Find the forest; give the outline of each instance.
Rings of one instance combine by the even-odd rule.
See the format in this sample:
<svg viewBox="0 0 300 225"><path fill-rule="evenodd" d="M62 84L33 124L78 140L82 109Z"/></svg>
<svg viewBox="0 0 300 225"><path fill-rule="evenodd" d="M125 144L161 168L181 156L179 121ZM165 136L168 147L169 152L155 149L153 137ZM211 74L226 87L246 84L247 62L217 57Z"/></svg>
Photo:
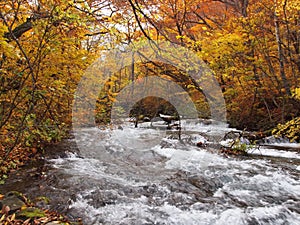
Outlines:
<svg viewBox="0 0 300 225"><path fill-rule="evenodd" d="M167 41L187 49L195 54L210 68L222 91L226 104L227 120L230 126L243 130L254 131L263 135L279 135L295 142L300 142L300 1L294 0L135 0L0 0L0 7L0 177L0 182L6 178L8 172L22 165L37 153L42 152L46 144L58 142L69 135L72 127L72 109L76 88L87 68L109 51L136 43ZM192 97L201 118L210 118L205 97L183 71L171 65L146 61L123 67L108 80L103 80L105 88L98 95L95 120L99 124L108 123L110 119L111 107L122 88L134 81L147 76L157 76L170 79L179 85ZM131 113L153 118L157 112L166 113L174 113L166 100L154 98L145 98Z"/></svg>

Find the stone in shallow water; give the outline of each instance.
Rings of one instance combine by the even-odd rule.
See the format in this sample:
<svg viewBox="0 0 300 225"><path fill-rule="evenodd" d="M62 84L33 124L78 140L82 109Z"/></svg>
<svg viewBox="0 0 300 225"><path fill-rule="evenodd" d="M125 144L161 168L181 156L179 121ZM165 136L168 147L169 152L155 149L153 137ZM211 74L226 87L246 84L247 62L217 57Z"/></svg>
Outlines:
<svg viewBox="0 0 300 225"><path fill-rule="evenodd" d="M25 204L24 201L21 200L21 196L19 196L17 192L8 192L0 202L0 208L2 208L4 206L8 206L9 208L9 213L12 213L19 209Z"/></svg>

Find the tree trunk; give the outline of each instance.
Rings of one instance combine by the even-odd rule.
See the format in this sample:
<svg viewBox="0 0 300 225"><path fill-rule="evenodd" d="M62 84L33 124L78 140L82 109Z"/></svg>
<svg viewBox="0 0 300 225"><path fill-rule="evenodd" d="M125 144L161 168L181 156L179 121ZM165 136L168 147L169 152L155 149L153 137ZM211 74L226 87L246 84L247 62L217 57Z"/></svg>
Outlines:
<svg viewBox="0 0 300 225"><path fill-rule="evenodd" d="M284 88L286 92L289 96L291 95L290 86L288 81L286 77L284 66L284 56L282 47L282 43L280 35L280 30L278 18L275 11L274 15L275 33L277 45L278 51L279 62L280 72L280 76L283 83Z"/></svg>

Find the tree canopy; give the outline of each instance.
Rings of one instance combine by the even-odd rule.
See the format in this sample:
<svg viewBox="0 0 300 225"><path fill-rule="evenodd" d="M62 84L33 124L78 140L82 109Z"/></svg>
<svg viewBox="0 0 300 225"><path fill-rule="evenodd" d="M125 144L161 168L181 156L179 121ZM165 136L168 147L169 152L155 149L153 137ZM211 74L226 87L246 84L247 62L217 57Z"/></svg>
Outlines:
<svg viewBox="0 0 300 225"><path fill-rule="evenodd" d="M106 51L118 47L145 40L165 40L185 47L195 52L212 70L221 87L227 104L228 120L232 126L254 130L269 130L277 125L299 117L300 81L300 35L299 31L300 15L300 6L298 0L187 0L128 0L124 1L92 0L83 1L79 0L0 0L0 145L2 157L19 153L17 149L26 149L33 152L47 143L59 140L66 135L71 125L72 102L77 85L88 66ZM184 77L184 73L171 67L147 61L143 63L125 67L106 81L106 89L100 93L96 111L97 122L107 122L111 106L120 90L129 83L150 74L162 77L167 77L182 86L194 98L199 110L205 109L200 115L209 118L205 96L196 91L188 91L193 82ZM142 105L154 105L149 98Z"/></svg>

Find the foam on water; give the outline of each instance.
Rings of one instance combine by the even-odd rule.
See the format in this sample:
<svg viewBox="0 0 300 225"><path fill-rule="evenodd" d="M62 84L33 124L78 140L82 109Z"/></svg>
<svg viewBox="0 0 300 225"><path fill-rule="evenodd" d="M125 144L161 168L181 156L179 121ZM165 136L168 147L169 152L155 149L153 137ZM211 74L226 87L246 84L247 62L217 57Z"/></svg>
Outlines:
<svg viewBox="0 0 300 225"><path fill-rule="evenodd" d="M54 159L48 160L53 163L53 167L63 170L66 174L72 174L72 176L80 176L86 179L100 180L104 178L116 183L126 185L134 186L138 186L145 185L145 182L138 182L132 178L132 179L128 178L124 178L115 174L111 174L107 165L105 165L98 159L86 158L82 158L74 157L74 154L70 154L71 157Z"/></svg>
<svg viewBox="0 0 300 225"><path fill-rule="evenodd" d="M274 143L271 145L276 146L283 147L292 148L296 148L300 149L300 143L294 143L286 142L282 142L280 143Z"/></svg>
<svg viewBox="0 0 300 225"><path fill-rule="evenodd" d="M254 148L248 151L249 154L251 154L267 156L281 157L286 158L300 159L300 154L296 152L292 151L288 151L272 149L268 148L261 147L258 149L259 148Z"/></svg>
<svg viewBox="0 0 300 225"><path fill-rule="evenodd" d="M188 150L177 149L171 148L161 148L158 146L152 149L159 154L168 158L170 159L166 162L166 168L171 169L179 169L189 171L196 169L197 171L201 171L211 165L216 164L220 164L224 163L224 159L221 157L215 154L210 153L204 150L200 150L195 148L196 147L189 147L193 150L186 151Z"/></svg>
<svg viewBox="0 0 300 225"><path fill-rule="evenodd" d="M141 198L134 202L128 203L121 203L113 205L108 205L100 208L96 208L90 205L87 199L81 196L80 201L73 202L70 208L75 208L78 210L84 211L89 217L88 224L144 224L189 225L204 225L209 224L216 225L233 224L246 225L251 223L260 224L288 224L294 225L299 224L298 218L299 214L291 211L283 205L273 205L262 207L250 207L244 208L232 207L222 210L197 210L193 209L187 210L183 210L173 205L166 203L161 206L150 206L145 203L145 199Z"/></svg>
<svg viewBox="0 0 300 225"><path fill-rule="evenodd" d="M207 125L200 123L196 124L189 121L182 121L183 131L194 131L187 135L183 134L182 138L191 140L187 145L175 139L161 138L161 131L145 128L134 129L131 124L115 130L86 129L85 134L80 137L82 142L87 145L86 152L80 152L81 157L76 154L70 154L65 158L51 159L50 163L56 169L66 174L83 180L86 184L85 189L78 192L70 205L70 210L84 217L85 224L160 224L173 225L212 224L216 225L231 224L243 225L250 224L298 224L299 210L295 210L300 203L300 194L299 165L288 165L293 171L285 170L280 163L275 164L263 158L259 159L250 156L249 159L227 158L204 149L196 147L196 143L208 141L200 134L207 133L219 135L235 129L228 128L226 124L214 123ZM299 153L262 147L258 149L254 149L248 152L257 155L273 156L283 158L300 159ZM97 205L97 201L93 199L98 192L104 198L110 198L111 194L116 198L109 204ZM97 187L97 181L101 181L103 186ZM148 160L156 161L152 163L144 163ZM166 142L165 148L159 141ZM90 185L88 180L93 180ZM195 179L189 182L189 178ZM64 182L72 182L68 179Z"/></svg>

